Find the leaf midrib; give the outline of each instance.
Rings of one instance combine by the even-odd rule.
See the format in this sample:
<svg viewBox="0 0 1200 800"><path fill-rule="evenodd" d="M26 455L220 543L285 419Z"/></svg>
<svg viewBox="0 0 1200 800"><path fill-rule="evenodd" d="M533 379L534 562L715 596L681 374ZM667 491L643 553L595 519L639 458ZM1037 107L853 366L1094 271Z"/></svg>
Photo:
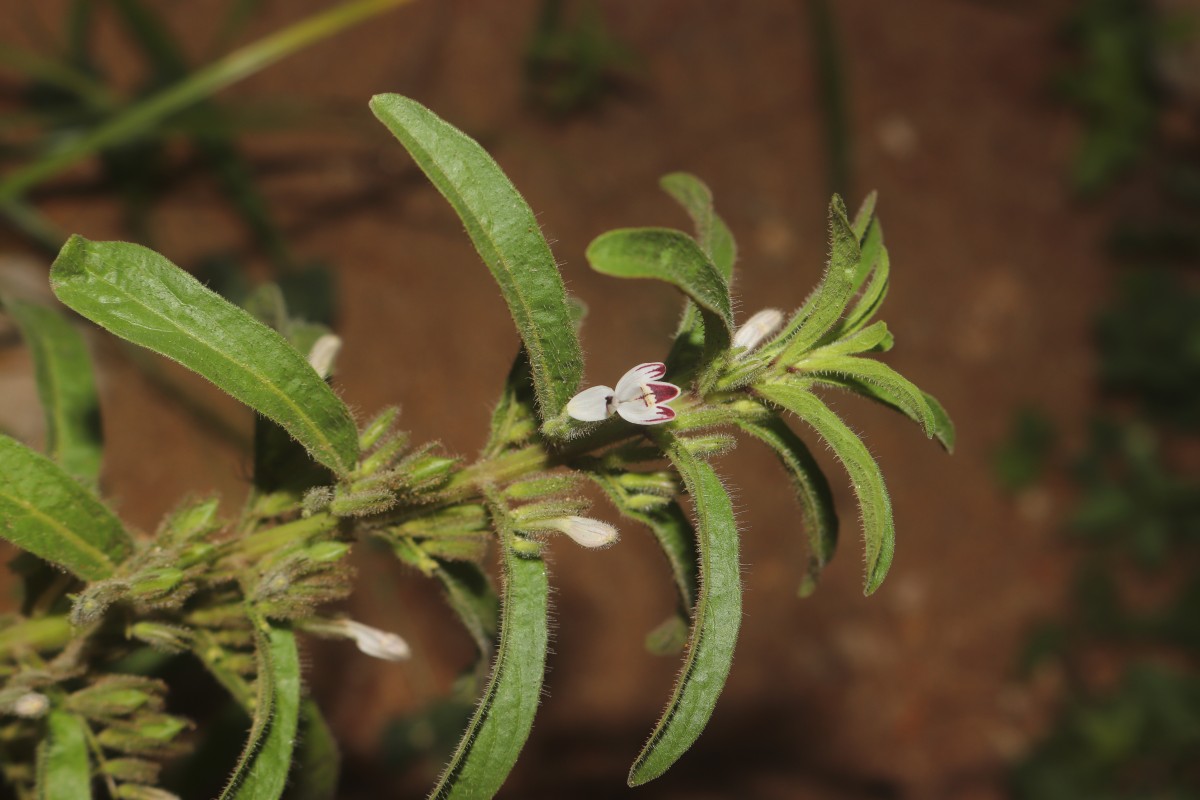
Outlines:
<svg viewBox="0 0 1200 800"><path fill-rule="evenodd" d="M108 574L111 575L116 566L104 552L89 542L57 519L47 514L21 498L6 491L0 491L0 497L6 498L25 510L33 516L45 521L52 527L62 533L65 538L75 543L78 548L95 555L108 569Z"/></svg>

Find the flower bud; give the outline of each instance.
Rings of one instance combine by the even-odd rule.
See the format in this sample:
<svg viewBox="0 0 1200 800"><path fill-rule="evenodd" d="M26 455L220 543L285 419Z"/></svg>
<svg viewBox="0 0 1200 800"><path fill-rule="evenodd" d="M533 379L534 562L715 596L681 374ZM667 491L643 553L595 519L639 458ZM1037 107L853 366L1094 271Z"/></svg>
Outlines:
<svg viewBox="0 0 1200 800"><path fill-rule="evenodd" d="M123 782L130 782L153 783L157 781L161 768L161 764L148 760L133 758L115 758L107 759L100 765L100 769L103 774Z"/></svg>
<svg viewBox="0 0 1200 800"><path fill-rule="evenodd" d="M623 488L632 493L646 493L659 495L665 497L672 497L680 493L680 484L675 474L668 471L657 471L653 472L621 472L616 479L617 483Z"/></svg>
<svg viewBox="0 0 1200 800"><path fill-rule="evenodd" d="M211 498L184 506L175 511L165 522L165 530L171 541L182 542L203 536L219 528L220 524L217 515L219 508L219 499Z"/></svg>
<svg viewBox="0 0 1200 800"><path fill-rule="evenodd" d="M39 718L45 715L50 707L50 702L47 696L38 692L26 692L15 699L11 707L13 713L17 716L28 719Z"/></svg>
<svg viewBox="0 0 1200 800"><path fill-rule="evenodd" d="M399 661L406 660L412 655L408 645L400 636L345 618L333 620L315 618L302 621L301 628L316 635L334 638L352 639L361 652L373 657L389 661Z"/></svg>
<svg viewBox="0 0 1200 800"><path fill-rule="evenodd" d="M578 484L577 478L573 474L565 473L554 475L545 475L512 483L504 489L503 496L508 499L517 500L528 500L539 499L553 495L560 494L573 490Z"/></svg>
<svg viewBox="0 0 1200 800"><path fill-rule="evenodd" d="M613 544L618 538L618 532L616 528L606 523L590 518L578 516L569 516L542 523L546 529L553 529L565 534L581 546L594 549L607 547Z"/></svg>
<svg viewBox="0 0 1200 800"><path fill-rule="evenodd" d="M768 308L760 311L751 316L734 334L732 344L733 348L742 347L747 352L754 350L768 337L774 334L783 322L784 314L778 309Z"/></svg>
<svg viewBox="0 0 1200 800"><path fill-rule="evenodd" d="M670 503L670 498L654 494L631 494L625 496L622 501L624 506L635 511L649 512L654 511L663 507Z"/></svg>
<svg viewBox="0 0 1200 800"><path fill-rule="evenodd" d="M90 686L73 693L66 698L65 707L88 718L101 718L126 716L143 709L158 711L164 704L159 693L163 688L157 681L137 676L111 676L102 679Z"/></svg>
<svg viewBox="0 0 1200 800"><path fill-rule="evenodd" d="M305 554L308 560L318 563L326 563L340 560L350 549L350 545L344 542L336 541L317 542L306 549Z"/></svg>
<svg viewBox="0 0 1200 800"><path fill-rule="evenodd" d="M129 630L129 636L162 651L173 653L183 652L188 649L192 635L189 629L179 626L162 623L143 621L134 624Z"/></svg>
<svg viewBox="0 0 1200 800"><path fill-rule="evenodd" d="M377 444L391 429L399 415L400 411L399 407L393 406L385 409L365 426L359 438L360 450L364 452L369 450Z"/></svg>
<svg viewBox="0 0 1200 800"><path fill-rule="evenodd" d="M329 505L329 512L338 517L368 516L384 512L393 507L397 501L394 493L386 490L339 493Z"/></svg>
<svg viewBox="0 0 1200 800"><path fill-rule="evenodd" d="M153 786L130 784L126 783L118 787L116 796L121 800L181 800L176 794Z"/></svg>
<svg viewBox="0 0 1200 800"><path fill-rule="evenodd" d="M328 379L332 374L335 362L342 346L342 339L334 334L324 334L318 338L309 351L308 358L309 363L322 379Z"/></svg>
<svg viewBox="0 0 1200 800"><path fill-rule="evenodd" d="M162 598L176 588L185 576L181 569L173 567L163 567L149 570L134 576L130 579L128 592L130 596L141 600L152 601Z"/></svg>

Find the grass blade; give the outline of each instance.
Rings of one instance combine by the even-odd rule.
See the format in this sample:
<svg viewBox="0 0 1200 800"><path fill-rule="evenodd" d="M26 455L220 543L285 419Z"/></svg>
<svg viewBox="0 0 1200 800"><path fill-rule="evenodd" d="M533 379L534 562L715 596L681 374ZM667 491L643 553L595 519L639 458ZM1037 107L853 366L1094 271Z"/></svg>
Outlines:
<svg viewBox="0 0 1200 800"><path fill-rule="evenodd" d="M700 581L686 656L673 696L649 740L634 762L628 778L630 786L641 785L661 775L684 754L699 736L711 715L730 668L741 618L741 592L738 553L738 535L730 497L712 467L689 451L685 442L668 431L655 431L656 438L680 474L692 499L695 512Z"/></svg>
<svg viewBox="0 0 1200 800"><path fill-rule="evenodd" d="M99 406L90 358L83 337L62 315L49 308L17 300L8 300L3 304L16 323L29 346L33 358L38 392L46 420L46 454L67 472L92 488L97 485L102 457L102 438Z"/></svg>
<svg viewBox="0 0 1200 800"><path fill-rule="evenodd" d="M867 448L853 431L815 395L803 388L783 383L771 383L758 387L758 391L769 401L791 412L815 430L826 442L842 462L849 475L860 505L864 533L866 570L864 594L872 594L883 581L893 558L895 545L895 531L890 499L880 470Z"/></svg>
<svg viewBox="0 0 1200 800"><path fill-rule="evenodd" d="M111 577L117 565L133 551L133 541L120 522L94 495L51 461L7 436L0 435L0 519L4 520L0 535L14 544L89 581Z"/></svg>
<svg viewBox="0 0 1200 800"><path fill-rule="evenodd" d="M137 245L120 242L92 242L73 235L51 267L51 283L59 299L79 313L121 337L181 363L264 416L279 424L307 448L314 459L342 475L350 471L357 461L357 429L347 408L302 356L282 336L253 319L247 312L229 303L157 253Z"/></svg>
<svg viewBox="0 0 1200 800"><path fill-rule="evenodd" d="M419 167L458 213L476 249L499 285L525 347L543 420L558 416L577 388L583 369L582 352L569 311L564 284L552 254L529 207L494 160L480 145L415 101L392 93L373 97L370 106L375 115L401 141Z"/></svg>

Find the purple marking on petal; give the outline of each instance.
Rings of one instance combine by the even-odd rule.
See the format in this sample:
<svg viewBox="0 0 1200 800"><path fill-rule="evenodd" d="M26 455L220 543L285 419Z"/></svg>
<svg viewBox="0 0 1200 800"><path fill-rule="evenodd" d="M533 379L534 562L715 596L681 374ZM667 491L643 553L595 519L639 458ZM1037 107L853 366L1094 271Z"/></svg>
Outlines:
<svg viewBox="0 0 1200 800"><path fill-rule="evenodd" d="M681 393L681 388L671 383L659 382L648 382L647 387L653 395L655 403L660 405L671 401L678 397Z"/></svg>

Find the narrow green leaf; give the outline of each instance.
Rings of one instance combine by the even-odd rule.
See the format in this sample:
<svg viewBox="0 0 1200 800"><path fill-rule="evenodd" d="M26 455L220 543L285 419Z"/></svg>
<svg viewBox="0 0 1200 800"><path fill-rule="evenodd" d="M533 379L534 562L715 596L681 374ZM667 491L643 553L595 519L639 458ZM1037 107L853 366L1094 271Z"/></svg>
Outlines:
<svg viewBox="0 0 1200 800"><path fill-rule="evenodd" d="M834 554L838 532L838 520L831 490L827 479L808 448L783 420L775 415L764 421L739 420L738 425L742 430L763 442L775 452L791 479L802 510L803 524L809 540L809 561L806 578L801 585L801 594L806 596L814 590L823 570Z"/></svg>
<svg viewBox="0 0 1200 800"><path fill-rule="evenodd" d="M859 502L864 532L866 569L865 594L872 594L883 581L893 558L895 545L895 532L891 504L883 478L878 466L862 441L840 418L812 393L802 388L782 383L771 383L757 388L765 398L791 412L811 427L823 438L846 468Z"/></svg>
<svg viewBox="0 0 1200 800"><path fill-rule="evenodd" d="M852 222L852 230L861 243L864 239L870 226L876 219L875 213L878 197L877 192L873 190L863 200Z"/></svg>
<svg viewBox="0 0 1200 800"><path fill-rule="evenodd" d="M30 348L33 359L38 392L46 420L46 454L68 473L90 486L95 486L98 480L102 454L102 440L99 406L90 358L83 337L62 315L49 308L17 300L7 300L3 304L16 323Z"/></svg>
<svg viewBox="0 0 1200 800"><path fill-rule="evenodd" d="M6 436L0 436L0 536L44 559L60 566L85 580L100 580L112 576L115 566L133 551L133 542L119 520L90 492L48 459Z"/></svg>
<svg viewBox="0 0 1200 800"><path fill-rule="evenodd" d="M601 273L616 277L657 279L672 284L690 298L699 308L703 318L707 349L723 349L728 346L733 327L733 321L728 286L713 262L693 239L680 231L654 228L612 230L597 237L588 247L586 256L592 268Z"/></svg>
<svg viewBox="0 0 1200 800"><path fill-rule="evenodd" d="M370 106L378 119L400 140L414 160L459 215L477 251L497 281L528 354L536 393L544 420L558 415L575 392L582 374L583 360L559 270L531 209L487 152L477 143L418 103L397 94L373 96Z"/></svg>
<svg viewBox="0 0 1200 800"><path fill-rule="evenodd" d="M839 339L812 351L809 358L824 358L838 356L854 355L865 352L885 352L891 350L894 345L894 338L884 322L880 321L872 324L862 330ZM798 363L802 365L807 362L807 358Z"/></svg>
<svg viewBox="0 0 1200 800"><path fill-rule="evenodd" d="M782 363L789 364L796 361L821 340L843 314L856 289L855 281L861 256L858 240L849 222L843 201L838 195L834 195L829 208L830 256L822 282L786 328L789 338L781 359Z"/></svg>
<svg viewBox="0 0 1200 800"><path fill-rule="evenodd" d="M301 355L284 338L211 291L162 256L146 248L124 242L92 242L73 235L52 265L51 282L58 297L71 308L121 337L180 362L285 429L308 449L314 459L342 475L350 471L357 460L357 429L347 408Z"/></svg>
<svg viewBox="0 0 1200 800"><path fill-rule="evenodd" d="M533 389L530 362L525 350L521 348L510 369L500 398L492 416L488 441L484 450L485 456L495 456L508 447L523 442L537 432L535 401Z"/></svg>
<svg viewBox="0 0 1200 800"><path fill-rule="evenodd" d="M289 629L270 626L260 618L254 620L257 630L257 645L258 667L253 726L236 768L221 796L221 800L279 800L287 781L298 724L300 701L300 665L294 635Z"/></svg>
<svg viewBox="0 0 1200 800"><path fill-rule="evenodd" d="M695 603L699 578L694 531L682 508L674 499L663 506L650 510L643 510L631 507L627 501L625 492L619 487L615 478L607 472L590 470L585 473L600 486L622 515L645 525L650 529L668 562L676 586L678 598L678 614L686 624L688 616Z"/></svg>
<svg viewBox="0 0 1200 800"><path fill-rule="evenodd" d="M445 590L448 602L475 643L482 657L487 658L491 655L500 620L500 602L487 575L479 565L465 561L447 561L437 560L437 568L434 574Z"/></svg>
<svg viewBox="0 0 1200 800"><path fill-rule="evenodd" d="M836 378L846 378L855 383L865 384L875 389L871 396L886 398L888 404L897 408L907 416L920 424L928 437L933 438L938 432L934 413L921 390L888 365L874 359L855 356L818 356L802 361L802 375L820 380L826 375Z"/></svg>
<svg viewBox="0 0 1200 800"><path fill-rule="evenodd" d="M846 375L821 374L812 376L815 382L849 390L888 407L906 416L924 427L928 422L933 427L926 429L928 435L936 439L945 451L953 453L956 440L956 430L952 420L943 406L933 395L918 389L924 405L914 413L911 397L900 398L894 395L885 385Z"/></svg>
<svg viewBox="0 0 1200 800"><path fill-rule="evenodd" d="M515 763L529 733L541 693L548 639L548 584L546 567L541 558L517 552L514 548L516 534L506 530L501 532L504 583L501 610L500 640L491 674L478 706L451 760L431 794L430 798L490 798L497 792Z"/></svg>
<svg viewBox="0 0 1200 800"><path fill-rule="evenodd" d="M86 723L80 718L67 712L54 710L49 713L46 720L46 734L38 749L37 770L37 800L88 800L92 797Z"/></svg>
<svg viewBox="0 0 1200 800"><path fill-rule="evenodd" d="M296 774L291 782L292 789L289 797L293 800L332 800L336 797L341 763L341 756L333 734L315 702L310 699L304 699L300 708L300 733L297 745Z"/></svg>
<svg viewBox="0 0 1200 800"><path fill-rule="evenodd" d="M666 175L660 181L660 186L682 206L692 220L696 230L696 239L701 248L710 258L720 274L729 282L731 278L737 253L735 241L727 225L714 211L712 191L699 178L688 173L677 172Z"/></svg>
<svg viewBox="0 0 1200 800"><path fill-rule="evenodd" d="M738 551L738 534L731 501L718 476L709 464L690 453L684 442L667 430L659 429L654 432L656 439L679 472L692 499L695 512L700 581L690 637L682 669L671 700L647 743L634 762L627 780L631 786L641 785L659 776L675 763L699 736L712 713L730 668L741 618L741 593Z"/></svg>
<svg viewBox="0 0 1200 800"><path fill-rule="evenodd" d="M829 338L841 338L862 328L876 315L886 298L890 282L890 259L886 249L881 249L875 259L870 281L862 292L852 308L835 328ZM864 256L863 260L865 264L867 256Z"/></svg>

